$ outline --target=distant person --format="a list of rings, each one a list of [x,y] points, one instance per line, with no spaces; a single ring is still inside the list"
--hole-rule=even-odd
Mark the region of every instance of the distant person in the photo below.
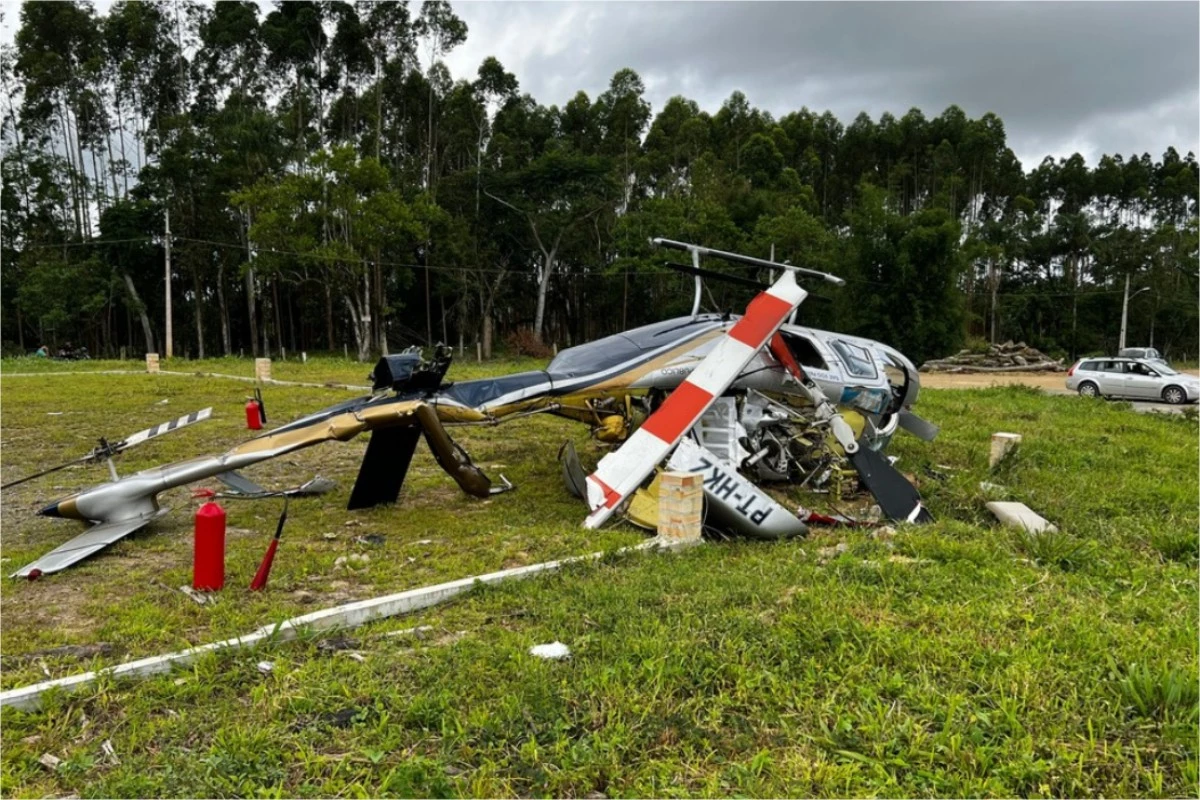
[[[48,358],[49,356],[48,350],[46,346],[42,345],[35,351],[34,356],[40,358]]]

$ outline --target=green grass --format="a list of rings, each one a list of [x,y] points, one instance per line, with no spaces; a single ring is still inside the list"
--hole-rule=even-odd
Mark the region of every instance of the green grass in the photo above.
[[[861,531],[818,531],[800,542],[717,542],[679,554],[616,556],[524,582],[480,589],[450,605],[348,631],[363,661],[320,648],[321,635],[204,660],[187,670],[139,683],[107,681],[78,695],[52,697],[41,713],[3,712],[0,790],[7,796],[448,796],[452,795],[759,796],[1194,796],[1197,792],[1197,426],[1194,420],[1134,414],[1125,405],[1005,388],[924,393],[920,412],[944,427],[934,444],[898,436],[899,468],[916,476],[938,522],[879,539]],[[4,688],[109,663],[218,639],[315,608],[520,564],[636,543],[643,534],[622,525],[594,534],[579,527],[584,509],[562,489],[554,452],[571,437],[589,462],[604,453],[578,425],[537,417],[507,426],[453,431],[489,474],[506,473],[519,489],[484,502],[462,496],[422,450],[397,507],[350,513],[343,508],[365,442],[325,445],[259,467],[251,476],[280,486],[322,473],[340,482],[332,497],[295,503],[268,591],[256,596],[244,591],[273,528],[278,502],[229,503],[229,585],[213,608],[201,608],[174,590],[190,577],[190,500],[182,490],[163,498],[176,509],[153,528],[62,574],[39,581],[0,583]],[[118,434],[210,403],[216,419],[122,455],[122,471],[223,448],[238,440],[245,386],[220,380],[167,376],[8,378],[3,381],[3,479],[88,448],[92,434]],[[42,479],[5,493],[2,541],[6,572],[68,537],[72,524],[29,516],[38,504],[104,476],[93,466]],[[996,527],[983,502],[999,498],[1023,501],[1061,528],[1057,537],[1022,537]],[[274,423],[346,396],[332,390],[269,388]],[[87,662],[19,656],[56,645],[108,641],[115,652]],[[986,464],[989,436],[1000,429],[1025,435],[1019,453],[993,473]],[[547,663],[527,655],[530,645],[556,640],[572,648],[571,660]],[[364,572],[336,571],[335,558],[356,551],[372,556]],[[344,364],[337,370],[277,377],[300,380],[354,378]],[[386,636],[417,624],[433,627],[425,636]],[[36,760],[45,752],[64,760],[53,773]],[[354,543],[368,532],[384,535],[380,546]],[[831,558],[819,552],[843,541],[849,547]],[[980,480],[1008,487],[984,493]],[[109,740],[120,763],[103,755]]]

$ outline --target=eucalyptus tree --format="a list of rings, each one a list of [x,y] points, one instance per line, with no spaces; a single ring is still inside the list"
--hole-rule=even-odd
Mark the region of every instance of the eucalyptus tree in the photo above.
[[[593,112],[596,118],[600,135],[600,153],[609,157],[619,168],[619,178],[623,196],[620,211],[628,207],[636,179],[636,170],[641,140],[651,117],[650,103],[644,99],[645,87],[639,75],[633,70],[626,68],[615,73],[610,81],[609,88],[598,97]]]
[[[373,152],[376,159],[382,161],[383,130],[387,125],[385,110],[383,84],[386,79],[395,82],[396,76],[405,74],[415,59],[416,49],[415,38],[416,34],[410,19],[407,4],[393,0],[364,0],[357,5],[367,9],[363,26],[371,56],[374,76],[373,92],[375,103]]]
[[[840,329],[883,339],[919,362],[949,352],[959,345],[963,335],[964,307],[958,285],[964,266],[958,243],[962,228],[945,208],[930,208],[903,217],[888,207],[886,192],[865,182],[859,188],[859,201],[849,214],[850,234],[847,244],[847,277],[854,279],[836,296]]]
[[[423,0],[420,15],[415,23],[414,31],[425,40],[428,56],[428,89],[427,117],[428,123],[426,145],[425,187],[433,196],[436,182],[435,165],[436,138],[435,134],[436,78],[439,59],[466,40],[468,27],[454,12],[449,2],[445,0]]]
[[[651,123],[645,139],[643,155],[646,174],[643,178],[650,196],[665,197],[685,193],[690,190],[691,167],[698,158],[711,147],[711,117],[700,110],[696,102],[680,96],[671,97]]]
[[[15,38],[17,53],[13,71],[24,87],[20,116],[26,135],[48,141],[49,132],[58,129],[58,151],[65,156],[76,237],[90,235],[92,227],[88,177],[84,154],[85,144],[94,146],[97,127],[95,99],[89,86],[87,72],[95,68],[101,43],[93,10],[89,4],[69,0],[59,3],[24,3],[21,8],[19,28]],[[93,168],[93,178],[99,176]]]
[[[529,227],[531,248],[540,257],[535,260],[537,295],[532,334],[541,342],[543,336],[547,293],[557,267],[566,236],[580,224],[600,213],[615,202],[611,161],[601,156],[588,156],[564,150],[550,150],[535,158],[522,169],[494,174],[488,182],[485,194],[514,214],[519,223]]]
[[[324,107],[322,81],[328,38],[324,28],[328,6],[315,0],[277,0],[274,11],[267,15],[259,30],[266,49],[266,64],[279,80],[276,87],[282,96],[277,111],[288,117],[293,138],[294,162],[299,170],[305,168],[311,148],[310,131],[316,134],[318,148],[323,142]],[[305,109],[305,98],[311,91],[316,97],[316,108]]]
[[[334,32],[328,48],[328,69],[323,84],[338,92],[325,122],[326,135],[331,142],[350,143],[360,148],[365,126],[368,121],[361,108],[363,91],[366,81],[376,66],[368,35],[367,21],[360,13],[358,6],[339,0],[333,0],[329,5],[329,13],[334,22]]]
[[[232,203],[254,210],[250,236],[260,250],[258,262],[276,277],[293,281],[313,270],[318,272],[343,301],[350,318],[358,358],[363,361],[380,342],[373,342],[371,324],[372,293],[371,278],[374,264],[381,256],[390,278],[401,288],[412,283],[411,268],[399,265],[409,263],[420,244],[429,238],[429,226],[442,213],[422,196],[409,201],[389,185],[387,171],[373,158],[359,158],[353,147],[339,146],[312,155],[313,170],[285,175],[279,179],[265,179],[232,197]]]

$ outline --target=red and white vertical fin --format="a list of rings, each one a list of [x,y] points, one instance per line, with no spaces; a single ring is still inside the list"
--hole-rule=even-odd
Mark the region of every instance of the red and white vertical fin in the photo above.
[[[584,522],[585,527],[595,529],[604,523],[618,506],[632,493],[709,407],[734,381],[808,294],[796,284],[792,271],[786,271],[772,286],[755,297],[748,305],[745,314],[726,334],[688,377],[667,398],[620,449],[605,456],[587,479],[587,501],[592,511]]]

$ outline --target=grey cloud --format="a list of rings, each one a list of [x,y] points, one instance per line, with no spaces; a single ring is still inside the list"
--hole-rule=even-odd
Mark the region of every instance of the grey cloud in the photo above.
[[[993,110],[1004,120],[1011,145],[1029,169],[1048,153],[1061,156],[1078,149],[1092,162],[1102,152],[1161,152],[1170,144],[1182,151],[1197,149],[1200,4],[1155,2],[979,3],[483,3],[461,2],[454,6],[472,29],[467,43],[448,59],[455,74],[469,76],[485,55],[496,55],[539,102],[562,104],[581,88],[595,98],[616,70],[628,66],[640,72],[656,110],[672,95],[684,94],[714,112],[733,90],[742,90],[753,104],[779,115],[799,108],[830,109],[847,125],[859,112],[903,114],[914,105],[931,117],[955,103],[974,117]]]

